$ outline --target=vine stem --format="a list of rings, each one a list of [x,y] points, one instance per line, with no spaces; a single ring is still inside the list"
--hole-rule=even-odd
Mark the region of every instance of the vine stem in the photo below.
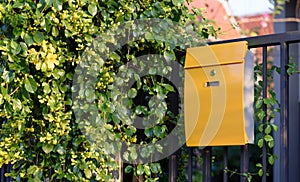
[[[13,92],[8,95],[12,96],[18,89],[19,91],[20,86],[18,86]]]

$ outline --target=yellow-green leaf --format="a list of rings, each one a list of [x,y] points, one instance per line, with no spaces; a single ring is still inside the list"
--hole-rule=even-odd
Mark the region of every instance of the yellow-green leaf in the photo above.
[[[128,93],[128,97],[131,98],[135,98],[137,94],[137,90],[135,88],[131,88]]]
[[[33,35],[33,37],[34,41],[38,44],[40,44],[44,39],[44,34],[42,32],[38,31]]]
[[[34,42],[33,37],[30,35],[29,34],[25,34],[23,40],[24,38],[25,43],[29,46],[31,46]]]
[[[260,169],[258,173],[259,176],[262,176],[263,174],[263,169]]]
[[[55,38],[56,37],[59,35],[59,29],[58,31],[57,27],[53,26],[52,29],[52,34]]]
[[[84,168],[84,172],[87,179],[90,179],[92,177],[92,173],[91,170],[86,168],[85,170]]]
[[[54,146],[51,144],[44,144],[42,147],[43,151],[47,154],[51,152],[52,151]]]
[[[93,16],[95,16],[97,13],[97,6],[94,4],[90,4],[88,7],[88,12]]]
[[[29,77],[30,78],[25,79],[25,88],[28,92],[33,93],[37,90],[37,84],[35,80],[33,78]]]
[[[137,167],[137,171],[136,171],[138,176],[140,176],[144,174],[144,168],[142,164],[139,164]]]

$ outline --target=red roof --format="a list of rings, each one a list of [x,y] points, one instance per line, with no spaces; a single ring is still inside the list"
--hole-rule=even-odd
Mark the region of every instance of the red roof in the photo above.
[[[190,8],[194,7],[203,9],[204,18],[205,17],[214,21],[214,25],[217,29],[217,27],[221,27],[222,34],[218,35],[218,39],[229,39],[238,38],[246,36],[256,35],[271,34],[274,32],[273,27],[273,17],[271,14],[267,14],[245,17],[232,17],[228,7],[228,3],[224,0],[195,0],[187,6]]]

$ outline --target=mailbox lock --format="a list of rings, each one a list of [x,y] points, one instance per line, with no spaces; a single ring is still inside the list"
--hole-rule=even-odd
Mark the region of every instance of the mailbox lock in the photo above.
[[[214,70],[212,70],[211,69],[210,76],[215,76],[216,74],[216,70],[212,69]]]

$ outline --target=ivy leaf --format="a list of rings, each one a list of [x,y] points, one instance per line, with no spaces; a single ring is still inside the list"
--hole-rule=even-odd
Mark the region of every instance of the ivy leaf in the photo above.
[[[7,93],[7,89],[0,85],[0,90],[4,99],[9,96]]]
[[[155,38],[154,37],[152,33],[148,32],[145,33],[145,37],[147,40],[151,40]]]
[[[142,164],[139,164],[137,167],[137,175],[140,176],[144,174],[144,168]]]
[[[135,88],[131,88],[128,93],[128,97],[131,98],[135,98],[137,94],[137,90]]]
[[[159,173],[161,169],[160,168],[159,164],[155,163],[152,163],[150,164],[151,170],[153,173]]]
[[[38,44],[40,44],[44,39],[44,34],[42,32],[38,31],[33,35],[33,37],[34,41]]]
[[[129,158],[129,153],[128,152],[124,152],[123,154],[123,158],[126,160],[130,159]]]
[[[262,106],[263,102],[264,101],[260,99],[260,100],[257,101],[255,105],[256,110],[257,109],[260,109]]]
[[[93,16],[95,16],[97,13],[97,6],[94,4],[90,4],[88,7],[88,12]]]
[[[91,170],[86,168],[85,170],[84,168],[84,173],[87,179],[90,179],[92,177],[92,173]]]
[[[65,153],[65,149],[61,146],[58,146],[57,151],[60,155],[63,155]]]
[[[37,171],[38,167],[35,165],[31,165],[27,170],[28,175],[29,174],[33,174]]]
[[[176,57],[173,52],[166,52],[168,51],[164,52],[164,57],[167,61],[171,61],[176,59]]]
[[[265,133],[267,134],[271,133],[271,129],[272,129],[270,125],[267,125],[265,129]]]
[[[66,30],[64,30],[64,33],[66,37],[71,37],[72,35],[72,33],[70,31]]]
[[[258,173],[259,176],[263,176],[263,169],[260,169]]]
[[[287,70],[287,73],[290,77],[293,73],[294,75],[295,69],[293,67],[289,67]]]
[[[270,103],[273,107],[277,102],[277,100],[273,97],[271,98],[270,99]]]
[[[273,126],[274,131],[278,131],[278,126],[274,124],[271,124],[272,128]]]
[[[145,158],[149,157],[151,153],[150,152],[148,148],[147,147],[143,147],[145,148],[142,148],[141,152],[141,156],[144,158]]]
[[[63,10],[62,9],[62,0],[54,0],[53,6],[55,6],[53,7],[59,11]]]
[[[155,126],[153,132],[155,136],[160,137],[162,135],[162,131],[160,126],[156,125],[158,126]]]
[[[22,108],[22,104],[20,100],[18,99],[14,99],[13,102],[13,109],[16,110],[21,110]]]
[[[274,140],[270,141],[268,143],[269,148],[273,148],[274,146]]]
[[[24,42],[20,42],[20,46],[24,53],[26,53],[28,51],[28,47],[27,46]]]
[[[263,167],[261,163],[257,163],[256,166],[257,167],[262,168]]]
[[[258,116],[259,120],[263,120],[266,115],[264,111],[262,109],[258,114]]]
[[[151,176],[151,171],[149,166],[147,165],[148,166],[144,166],[144,170],[146,175],[149,176]]]
[[[13,8],[17,8],[22,9],[24,7],[24,3],[22,3],[18,1],[17,1],[13,4]]]
[[[22,49],[21,47],[17,42],[13,41],[11,43],[12,53],[15,55],[19,54]]]
[[[147,128],[144,130],[144,134],[148,137],[154,136],[153,135],[153,129],[151,128]]]
[[[0,104],[1,106],[4,102],[3,96],[4,95],[0,94]]]
[[[136,160],[138,156],[136,150],[133,149],[129,152],[131,152],[130,155],[130,156],[132,160]]]
[[[258,140],[258,144],[259,148],[262,148],[263,146],[263,139],[259,139],[261,140]]]
[[[167,90],[171,92],[174,92],[175,91],[173,86],[169,84],[163,84],[163,85],[166,89]]]
[[[112,60],[120,61],[120,57],[117,53],[113,52],[110,54],[110,58],[114,59]]]
[[[262,132],[263,132],[264,124],[260,124],[259,127],[259,131]]]
[[[156,69],[152,67],[149,69],[149,74],[151,75],[155,75],[156,73]]]
[[[30,78],[25,79],[25,88],[28,92],[33,93],[37,90],[37,84],[35,80],[33,78],[29,77]]]
[[[53,1],[54,0],[45,0],[45,3],[48,5],[52,5]]]
[[[265,135],[264,138],[265,141],[269,142],[274,140],[272,136],[270,135]]]
[[[57,27],[53,26],[52,29],[52,34],[55,38],[56,37],[59,35],[59,29],[58,31]]]
[[[159,144],[157,144],[156,147],[157,151],[161,153],[163,152],[163,146],[162,146]]]
[[[52,151],[54,146],[51,144],[44,144],[42,147],[43,151],[47,154],[51,152]]]
[[[49,84],[44,82],[43,84],[42,82],[42,86],[45,87],[43,89],[44,93],[49,94],[51,91]]]
[[[274,164],[274,158],[271,154],[268,158],[268,162],[272,165]]]
[[[131,172],[133,168],[131,165],[127,165],[129,166],[126,166],[125,170],[125,174],[126,172],[127,174]]]
[[[42,182],[37,175],[36,175],[33,180],[35,182]]]

